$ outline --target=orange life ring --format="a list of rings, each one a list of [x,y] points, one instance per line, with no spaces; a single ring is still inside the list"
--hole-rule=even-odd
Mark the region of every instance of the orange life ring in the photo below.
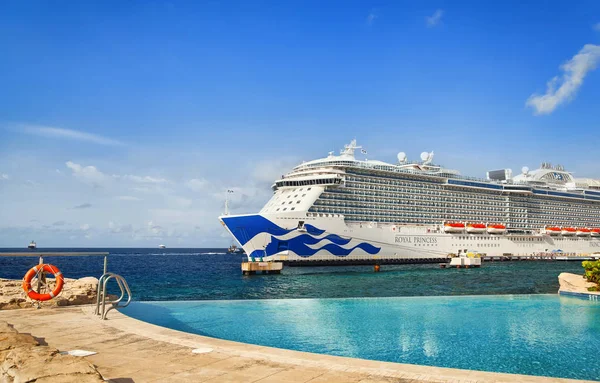
[[[44,264],[42,265],[38,265],[32,268],[28,271],[24,277],[23,282],[23,288],[29,298],[39,301],[47,301],[59,295],[62,290],[64,283],[64,278],[61,271],[55,266],[48,264]],[[53,291],[49,293],[45,294],[41,294],[37,292],[32,289],[31,282],[33,278],[41,271],[53,274],[56,280],[56,285]]]

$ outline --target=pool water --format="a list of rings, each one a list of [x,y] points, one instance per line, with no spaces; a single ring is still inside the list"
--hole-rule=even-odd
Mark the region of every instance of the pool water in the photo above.
[[[384,361],[488,371],[593,380],[600,380],[600,303],[581,299],[554,295],[504,295],[500,296],[463,296],[323,299],[234,300],[222,301],[136,302],[122,311],[131,317],[170,328],[223,339],[303,351]]]

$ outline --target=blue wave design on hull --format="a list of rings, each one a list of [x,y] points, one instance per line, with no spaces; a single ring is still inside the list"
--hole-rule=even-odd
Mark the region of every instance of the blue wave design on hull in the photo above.
[[[307,231],[310,234],[318,236],[323,234],[324,232],[325,234],[325,230],[318,229],[318,228],[314,226],[309,224],[305,224],[304,227]]]
[[[296,228],[290,229],[285,229],[277,225],[265,218],[259,215],[251,215],[247,216],[222,217],[222,219],[232,233],[242,246],[244,245],[255,236],[260,233],[268,233],[277,236],[282,236],[296,230]]]
[[[382,249],[366,242],[362,242],[351,248],[345,248],[341,245],[346,245],[351,242],[351,238],[345,238],[335,234],[330,234],[322,238],[317,238],[314,236],[320,236],[326,231],[309,224],[305,224],[306,233],[284,240],[277,238],[297,230],[297,228],[289,229],[285,229],[277,225],[265,218],[259,215],[250,215],[252,216],[222,217],[223,221],[239,242],[244,245],[251,239],[258,234],[263,233],[267,233],[271,235],[271,240],[264,250],[255,250],[248,256],[252,258],[258,258],[273,255],[283,251],[289,250],[302,257],[309,257],[322,250],[326,251],[336,256],[343,257],[347,256],[355,250],[360,249],[369,254],[373,255],[378,253]],[[316,244],[324,240],[332,242],[315,249],[308,246]]]
[[[286,239],[272,238],[278,241],[285,242],[287,241],[288,243],[298,241],[306,245],[313,245],[325,240],[328,240],[337,245],[344,245],[348,244],[351,240],[351,238],[344,238],[339,236],[335,234],[331,234],[321,238],[317,238],[312,236],[308,234],[303,234],[296,237],[285,240]]]

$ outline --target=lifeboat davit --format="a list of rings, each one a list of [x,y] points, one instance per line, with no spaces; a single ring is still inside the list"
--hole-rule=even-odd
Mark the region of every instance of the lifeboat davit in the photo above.
[[[587,228],[579,228],[578,230],[577,228],[576,235],[579,236],[589,236],[591,234],[591,230]]]
[[[593,228],[595,229],[591,229],[590,232],[591,236],[596,237],[600,237],[600,228]]]
[[[547,234],[552,235],[556,235],[561,234],[561,229],[560,227],[556,227],[548,226],[544,228],[544,233]]]
[[[449,233],[454,233],[463,232],[465,228],[465,224],[464,223],[456,222],[446,222],[448,223],[444,223],[444,232]]]
[[[506,231],[506,226],[501,224],[489,224],[491,225],[487,225],[487,232],[491,234],[504,234]]]
[[[466,229],[468,233],[482,233],[486,231],[486,225],[481,223],[470,223],[466,225]]]
[[[563,227],[561,233],[563,235],[569,236],[572,235],[576,234],[577,230],[577,229],[570,227]]]

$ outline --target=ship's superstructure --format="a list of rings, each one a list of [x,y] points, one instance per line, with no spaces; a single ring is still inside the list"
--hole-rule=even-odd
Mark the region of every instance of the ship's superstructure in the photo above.
[[[219,217],[223,223],[251,258],[290,261],[330,261],[433,258],[469,252],[491,255],[525,255],[546,252],[585,254],[600,252],[600,180],[578,179],[562,167],[545,163],[537,170],[524,169],[514,178],[510,169],[489,172],[486,180],[462,176],[458,171],[433,164],[433,153],[421,153],[421,161],[410,162],[404,153],[398,153],[398,164],[356,159],[355,150],[365,151],[353,141],[337,155],[330,151],[328,157],[300,164],[274,183],[272,197],[258,214]]]

